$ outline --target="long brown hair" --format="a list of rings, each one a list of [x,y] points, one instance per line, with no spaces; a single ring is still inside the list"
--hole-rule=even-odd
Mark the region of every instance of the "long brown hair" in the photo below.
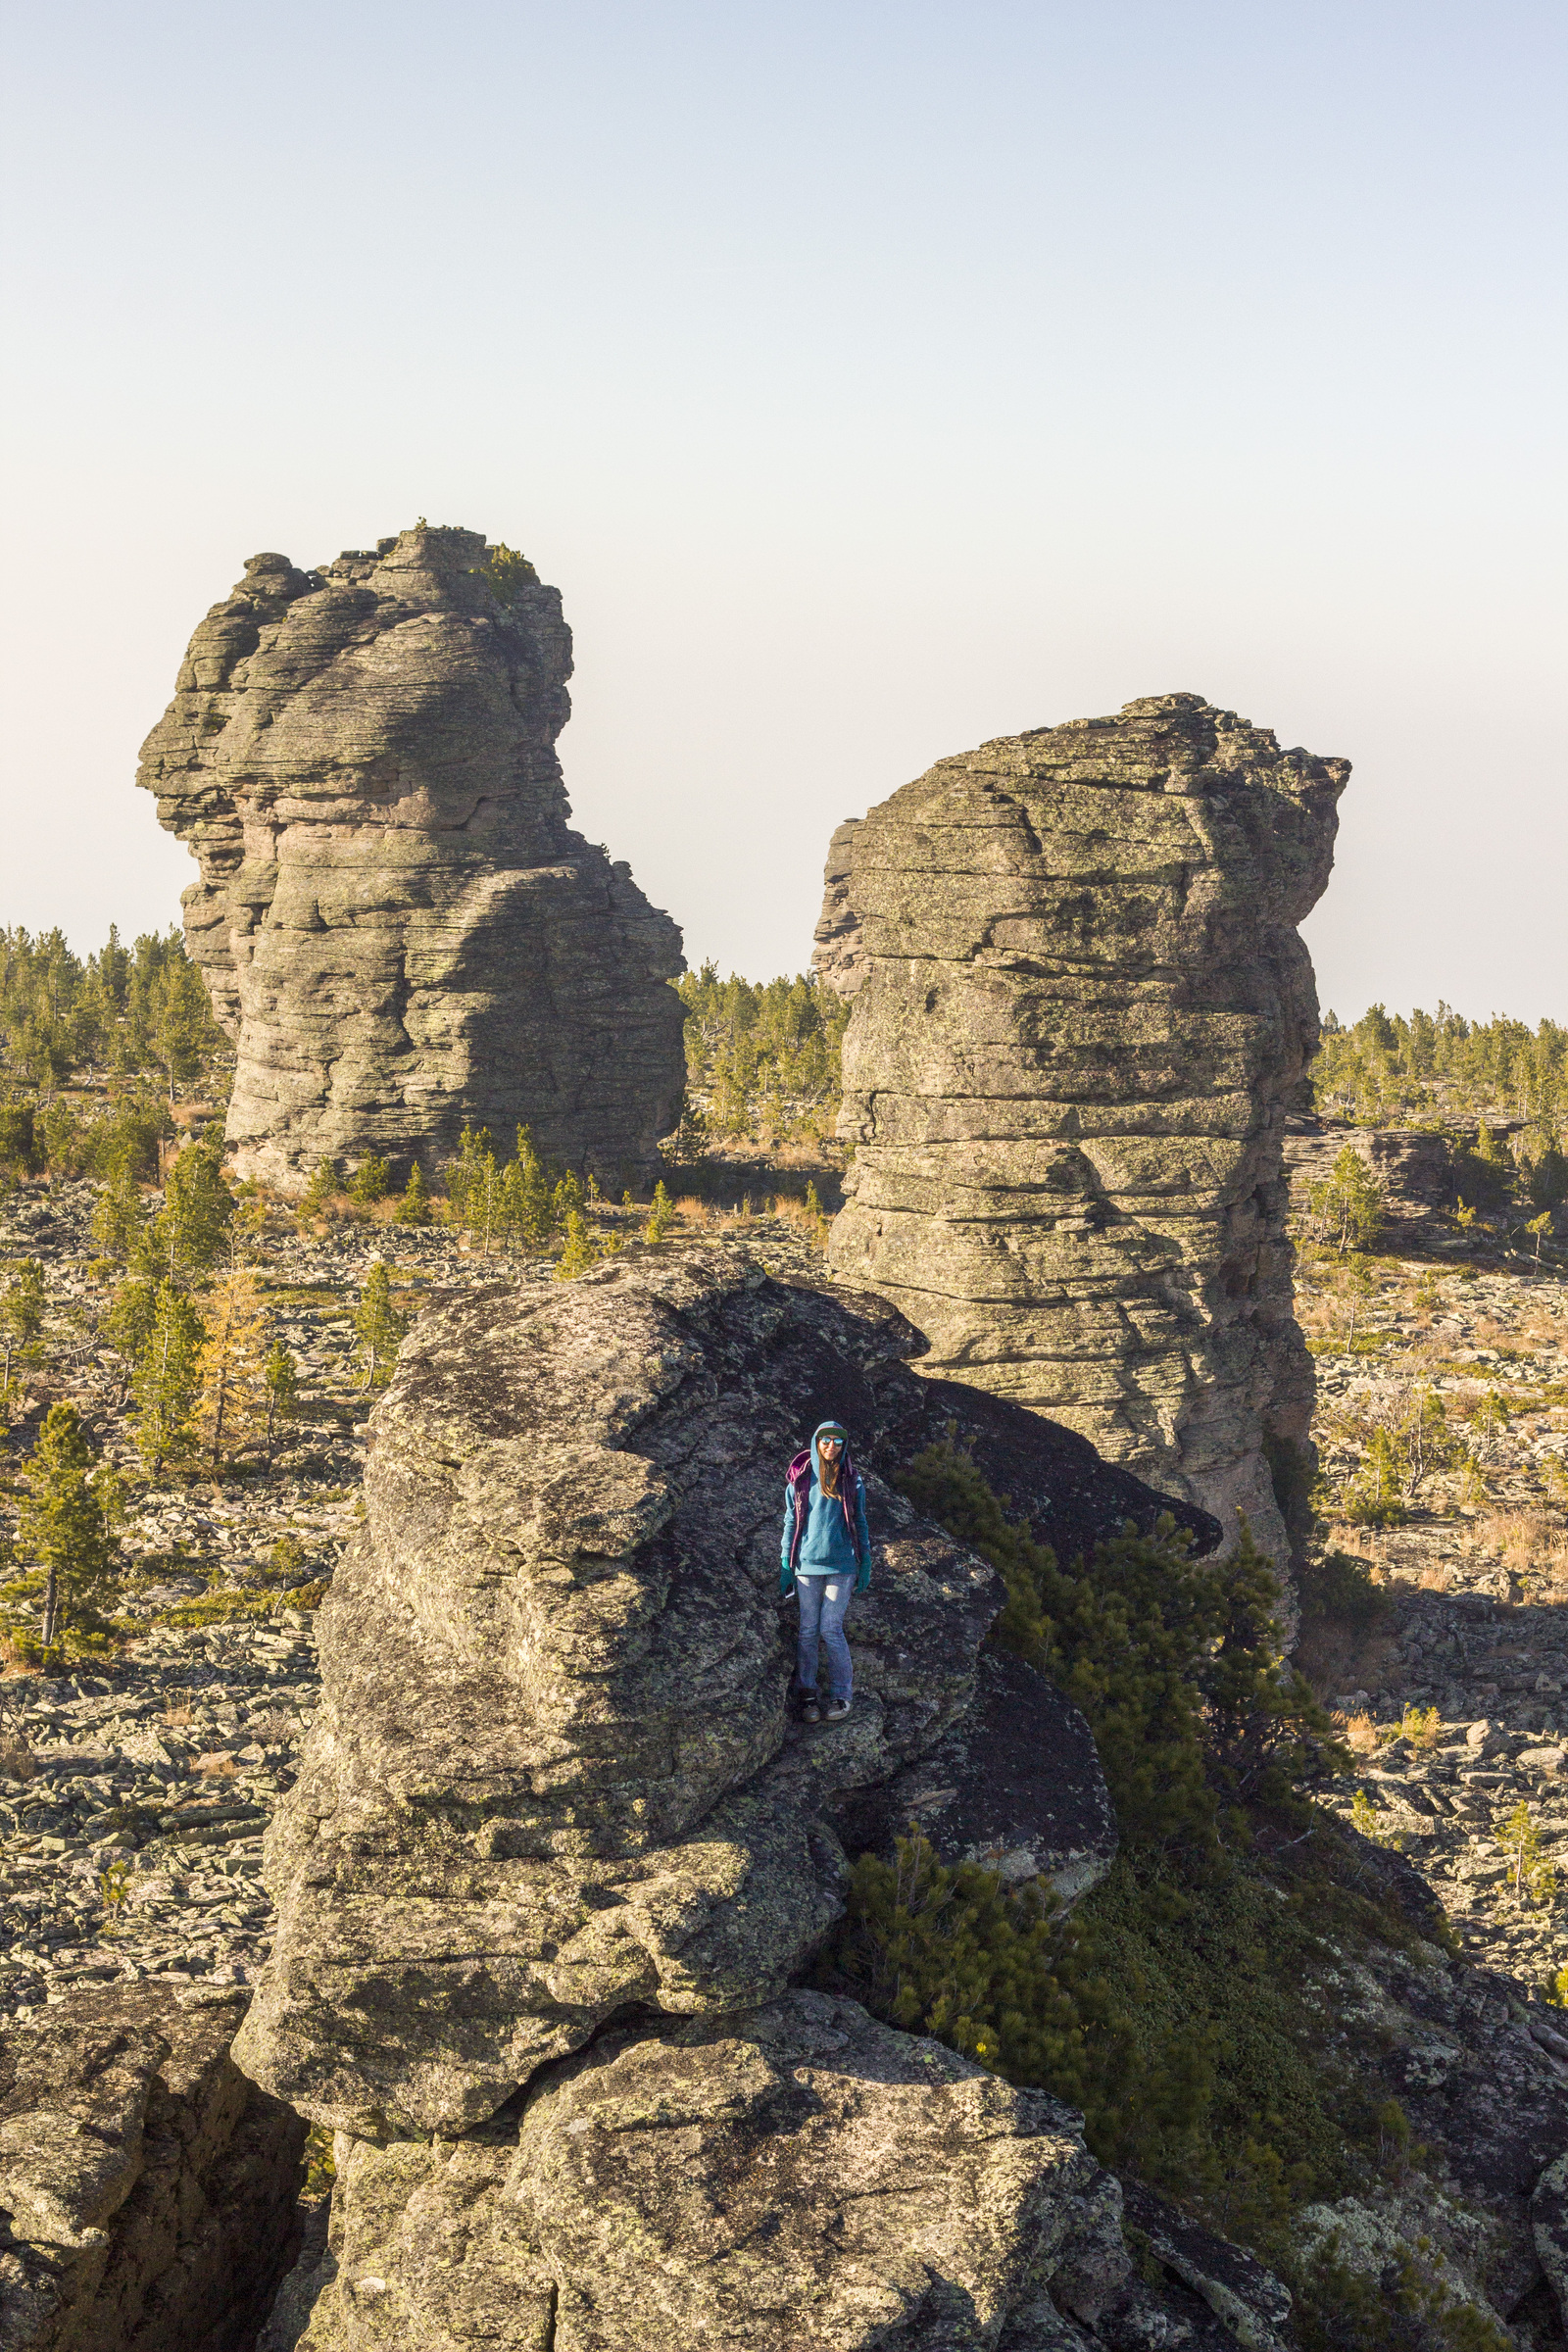
[[[840,1451],[830,1464],[824,1459],[821,1448],[821,1436],[813,1439],[813,1448],[818,1481],[821,1491],[828,1495],[837,1496],[840,1490],[840,1476],[843,1457],[844,1440],[839,1440]]]

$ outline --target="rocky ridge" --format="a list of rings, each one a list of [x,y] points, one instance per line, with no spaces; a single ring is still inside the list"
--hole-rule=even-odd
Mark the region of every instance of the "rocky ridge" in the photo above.
[[[919,1338],[882,1301],[773,1279],[743,1252],[715,1247],[602,1266],[548,1298],[507,1283],[423,1319],[372,1422],[365,1526],[321,1609],[323,1695],[295,1785],[268,1836],[279,1932],[235,2055],[253,2077],[339,2136],[332,2229],[304,2347],[493,2342],[498,2278],[511,2282],[502,2341],[604,2352],[705,2332],[712,2343],[1042,2347],[1077,2341],[1071,2323],[1154,2308],[1118,2236],[1119,2192],[1085,2152],[1076,2117],[940,2047],[876,2024],[856,2003],[792,1986],[842,1909],[846,1867],[834,1807],[928,1755],[993,1694],[975,1685],[978,1644],[1002,1598],[995,1573],[906,1505],[880,1474],[929,1442],[941,1390],[905,1369]],[[776,1595],[782,1463],[831,1401],[858,1432],[878,1539],[878,1571],[858,1611],[856,1710],[813,1736],[789,1713],[793,1631]],[[1026,1414],[985,1402],[1045,1488],[1063,1466],[1063,1509],[1108,1529],[1160,1499]],[[1067,1740],[1056,1774],[1090,1782],[1086,1813],[1109,1829],[1092,1744]]]
[[[844,1054],[843,1135],[856,1149],[830,1249],[837,1275],[889,1296],[931,1340],[930,1368],[1019,1401],[1082,1431],[1102,1452],[1217,1514],[1233,1530],[1245,1510],[1265,1549],[1283,1559],[1289,1548],[1264,1449],[1308,1443],[1312,1372],[1292,1317],[1282,1147],[1286,1111],[1317,1042],[1311,964],[1295,929],[1326,886],[1347,761],[1317,759],[1189,694],[1131,702],[1119,714],[1001,739],[939,763],[834,837],[815,959],[826,980],[855,996]]]
[[[475,532],[419,526],[307,573],[271,553],[249,559],[240,584],[196,629],[170,709],[144,744],[138,783],[157,794],[160,821],[194,850],[202,877],[184,896],[187,942],[239,1055],[226,1131],[241,1172],[296,1186],[319,1159],[378,1154],[432,1169],[467,1118],[509,1144],[522,1121],[547,1156],[620,1186],[653,1163],[655,1142],[677,1120],[683,1080],[680,1010],[665,983],[682,965],[678,930],[638,890],[627,867],[572,832],[555,742],[569,713],[570,640],[558,592]]]
[[[1323,1691],[1373,1727],[1357,1779],[1332,1801],[1346,1814],[1357,1787],[1375,1811],[1368,1881],[1396,1868],[1443,1905],[1407,1953],[1348,1954],[1329,1992],[1357,2059],[1381,2073],[1448,2186],[1434,2187],[1433,2170],[1315,2215],[1376,2272],[1391,2246],[1441,2237],[1452,2276],[1478,2313],[1508,2312],[1519,2345],[1558,2342],[1550,2281],[1568,2277],[1568,2238],[1549,2175],[1568,2138],[1564,2011],[1542,1996],[1568,1956],[1560,1891],[1546,1902],[1518,1899],[1495,1833],[1527,1801],[1548,1856],[1567,1851],[1559,1759],[1568,1732],[1568,1660],[1559,1625],[1566,1523],[1554,1500],[1568,1428],[1568,1292],[1529,1272],[1457,1272],[1380,1260],[1379,1295],[1345,1348],[1342,1314],[1323,1274],[1303,1270],[1299,1311],[1318,1350],[1319,1436],[1332,1488],[1358,1468],[1374,1414],[1398,1410],[1421,1348],[1428,1373],[1458,1413],[1484,1401],[1494,1388],[1506,1403],[1486,1466],[1486,1502],[1426,1490],[1409,1523],[1390,1530],[1345,1528],[1333,1540],[1373,1555],[1389,1613],[1324,1661]],[[460,1252],[452,1236],[371,1225],[269,1242],[320,1411],[272,1479],[150,1493],[131,1530],[130,1610],[146,1629],[112,1667],[0,1685],[39,1769],[29,1781],[0,1781],[7,2042],[143,1971],[165,2004],[189,1990],[248,1983],[271,1943],[275,1914],[259,1878],[261,1827],[286,1788],[317,1693],[313,1611],[199,1627],[170,1622],[209,1580],[228,1589],[286,1530],[302,1536],[310,1575],[358,1532],[354,1490],[364,1404],[335,1320],[372,1250],[453,1293],[495,1282],[496,1264]],[[114,1372],[93,1354],[85,1186],[22,1191],[6,1206],[0,1246],[38,1254],[52,1304],[47,1347],[73,1393],[113,1448],[124,1433]],[[944,1759],[962,1751],[981,1760],[977,1786],[990,1796],[1009,1770],[995,1709],[968,1715],[906,1771],[908,1804],[949,1789],[943,1814],[916,1812],[948,1850],[1023,1855],[1005,1805],[979,1823]],[[1223,2253],[1202,2233],[1184,2251],[1178,2218],[1164,2211],[1158,2236],[1168,2303],[1185,2272],[1206,2278],[1212,2302],[1191,2286],[1179,2311],[1193,2345],[1236,2340],[1212,2312],[1224,2300]],[[965,1405],[1000,1417],[964,1439],[987,1452],[987,1476],[1011,1493],[999,1432],[1008,1410],[970,1388],[896,1375],[936,1396],[931,1435]],[[317,2247],[266,2352],[286,2352],[339,2257]],[[771,1264],[810,1281],[783,1227],[755,1219],[732,1229]],[[1065,2320],[1057,2310],[1040,2343],[1115,2342],[1121,2322]],[[878,1795],[862,1789],[830,1810],[849,1850],[879,1832],[858,1809]],[[1437,1709],[1430,1744],[1401,1738],[1406,1705]],[[1047,1867],[1092,1845],[1092,1803]],[[128,1883],[124,1901],[105,1906],[99,1883],[119,1866]],[[57,1377],[39,1373],[23,1442]],[[1152,2244],[1149,2212],[1130,2187],[1128,2217]],[[388,2234],[410,2209],[382,2201]],[[1444,1912],[1463,1957],[1441,1949]]]

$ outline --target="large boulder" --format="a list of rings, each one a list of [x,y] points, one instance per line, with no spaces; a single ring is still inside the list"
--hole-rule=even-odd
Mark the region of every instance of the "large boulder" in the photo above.
[[[834,836],[818,941],[818,967],[855,1002],[845,1046],[843,1133],[856,1147],[830,1257],[843,1280],[883,1291],[931,1341],[930,1369],[1023,1403],[1085,1434],[1100,1452],[1219,1515],[1232,1531],[1244,1510],[1264,1547],[1284,1561],[1288,1541],[1265,1455],[1270,1446],[1306,1446],[1312,1400],[1311,1362],[1293,1317],[1281,1149],[1285,1116],[1317,1043],[1311,963],[1295,928],[1326,887],[1347,762],[1280,749],[1274,736],[1187,693],[1131,702],[1119,714],[1001,739],[943,761]]]
[[[932,1435],[943,1393],[905,1367],[920,1340],[885,1302],[776,1281],[739,1250],[713,1246],[614,1261],[545,1294],[505,1282],[422,1318],[371,1421],[364,1529],[320,1612],[321,1701],[295,1786],[270,1829],[266,1870],[281,1911],[272,1957],[239,2045],[241,2064],[314,2120],[362,2134],[471,2131],[547,2062],[566,2056],[617,2014],[714,2015],[757,2007],[783,1991],[841,1914],[845,1854],[828,1810],[846,1791],[885,1783],[940,1742],[974,1703],[979,1645],[1002,1600],[1000,1579],[885,1483]],[[857,1704],[847,1721],[808,1733],[788,1709],[796,1612],[777,1595],[784,1465],[828,1410],[845,1416],[861,1446],[879,1560],[870,1592],[854,1606]],[[1048,1517],[1054,1475],[1062,1524],[1112,1532],[1131,1513],[1152,1521],[1161,1499],[1121,1471],[1101,1477],[1084,1443],[987,1399],[989,1434]],[[1105,1812],[1098,1763],[1079,1724],[1054,1757],[1085,1819]]]
[[[184,896],[187,943],[239,1053],[227,1129],[241,1172],[295,1185],[323,1156],[431,1160],[454,1147],[466,1118],[507,1146],[522,1121],[547,1154],[612,1182],[652,1165],[654,1142],[676,1123],[684,1076],[681,1007],[665,982],[682,967],[679,930],[642,896],[627,868],[572,831],[555,741],[569,713],[570,640],[558,592],[475,532],[420,525],[308,572],[276,554],[250,558],[239,585],[196,629],[170,709],[144,744],[138,782],[157,794],[159,818],[197,854],[202,877]]]
[[[1039,2092],[1014,2090],[951,2051],[877,2024],[855,2002],[799,1991],[755,2015],[609,2034],[542,2084],[518,2114],[461,2145],[355,2146],[342,2167],[334,2220],[335,2276],[318,2302],[300,2352],[433,2352],[468,2342],[573,2352],[631,2352],[701,2342],[718,2352],[780,2352],[797,2345],[932,2352],[990,2342],[1039,2273],[1056,2273],[1100,2232],[1099,2175],[1072,2115]],[[1105,2287],[1120,2287],[1131,2266],[1115,2246]]]
[[[0,2343],[7,2352],[245,2352],[292,2255],[291,2232],[306,2130],[296,2115],[243,2079],[227,2053],[247,1997],[243,1991],[199,1992],[172,1998],[167,1985],[132,1984],[74,1993],[0,2037]]]

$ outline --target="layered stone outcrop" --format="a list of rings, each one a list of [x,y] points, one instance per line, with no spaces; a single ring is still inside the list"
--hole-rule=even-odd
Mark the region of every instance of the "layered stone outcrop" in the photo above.
[[[856,1146],[829,1255],[839,1278],[889,1296],[931,1341],[929,1367],[1068,1423],[1104,1454],[1218,1514],[1234,1532],[1239,1511],[1281,1560],[1289,1548],[1266,1451],[1306,1447],[1312,1397],[1311,1362],[1293,1317],[1282,1143],[1285,1115],[1317,1043],[1317,1009],[1310,960],[1295,929],[1326,887],[1347,762],[1280,749],[1274,735],[1186,693],[1132,702],[1118,714],[998,740],[938,764],[834,837],[817,946],[818,968],[855,1001],[844,1052],[843,1135]]]
[[[144,744],[138,783],[157,794],[159,818],[198,856],[202,879],[184,894],[186,940],[238,1054],[227,1131],[240,1170],[292,1186],[323,1156],[434,1162],[470,1119],[507,1147],[522,1121],[547,1155],[611,1181],[651,1164],[655,1144],[677,1120],[684,1074],[681,1008],[665,982],[682,968],[679,930],[640,893],[627,868],[573,832],[555,742],[567,717],[571,645],[558,591],[476,532],[420,525],[310,572],[273,554],[250,558],[239,585],[196,629],[170,709]]]
[[[172,1996],[167,1985],[132,1984],[72,1994],[0,2038],[0,2340],[9,2352],[247,2352],[288,2262],[305,2130],[297,2116],[243,2079],[227,2053],[248,1995],[241,1991]]]
[[[976,1754],[1030,1694],[992,1677],[979,1645],[1003,1596],[995,1572],[905,1502],[886,1479],[936,1438],[965,1438],[1036,1525],[1054,1517],[1082,1543],[1161,1510],[1161,1497],[1023,1410],[907,1371],[919,1336],[884,1301],[773,1279],[740,1250],[714,1246],[610,1263],[551,1293],[503,1282],[423,1318],[371,1423],[365,1528],[321,1609],[322,1698],[298,1778],[268,1838],[279,1934],[235,2057],[268,2090],[341,2133],[329,2257],[314,2267],[308,2348],[512,2343],[583,2352],[702,2338],[718,2346],[989,2343],[1056,2278],[1084,2312],[1134,2291],[1107,2184],[1063,2110],[797,1983],[844,1908],[846,1806],[959,1741]],[[795,1611],[777,1596],[784,1464],[827,1410],[851,1423],[866,1476],[878,1565],[854,1617],[857,1703],[845,1722],[808,1731],[789,1708]],[[1016,1776],[994,1810],[1009,1854],[1075,1894],[1105,1868],[1115,1841],[1102,1777],[1082,1721],[1057,1698],[1030,1719],[1056,1751],[1034,1762],[1041,1820]],[[944,1849],[965,1851],[991,1828],[964,1804]],[[1016,2351],[1074,2339],[1036,2331],[1005,2337]],[[1186,1512],[1200,1544],[1219,1529]]]

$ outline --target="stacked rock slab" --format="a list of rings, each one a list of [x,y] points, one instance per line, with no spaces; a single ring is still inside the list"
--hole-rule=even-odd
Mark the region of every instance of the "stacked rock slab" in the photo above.
[[[466,1118],[507,1148],[521,1121],[547,1155],[612,1180],[651,1164],[655,1142],[676,1123],[683,1078],[681,1008],[665,982],[682,968],[678,929],[643,898],[628,870],[572,831],[555,742],[569,713],[571,643],[557,591],[475,532],[420,526],[308,573],[277,554],[250,558],[242,581],[195,631],[169,710],[144,746],[138,782],[157,794],[159,818],[197,854],[202,877],[184,896],[186,938],[239,1056],[227,1129],[241,1171],[291,1184],[324,1156],[431,1160],[454,1146]]]
[[[883,1301],[775,1281],[739,1250],[710,1247],[610,1264],[548,1292],[505,1283],[422,1318],[372,1419],[364,1530],[321,1610],[322,1697],[296,1784],[270,1831],[267,1871],[281,1907],[274,1952],[234,2054],[260,2083],[340,2136],[331,2241],[307,2347],[509,2345],[601,2352],[698,2340],[724,2347],[989,2344],[1059,2272],[1084,2310],[1131,2289],[1107,2184],[1064,2110],[797,1982],[843,1910],[847,1864],[834,1810],[904,1772],[972,1719],[981,1641],[1003,1596],[995,1572],[907,1506],[881,1477],[931,1440],[943,1390],[905,1368],[919,1337]],[[856,1709],[813,1735],[789,1715],[794,1615],[777,1596],[784,1463],[826,1409],[847,1415],[863,1448],[879,1563],[856,1616]],[[1063,1518],[1087,1530],[1156,1512],[1161,1498],[1030,1415],[981,1399],[988,1458],[1034,1461],[1033,1516],[1057,1487]],[[1051,1825],[1033,1866],[1081,1887],[1105,1868],[1115,1841],[1092,1742],[1058,1699],[1057,1819],[1072,1813],[1097,1850],[1067,1852]],[[1019,2352],[1074,2339],[1036,2331],[1006,2338]]]
[[[1118,714],[998,740],[944,761],[834,836],[816,956],[825,977],[856,1001],[845,1047],[843,1134],[856,1149],[829,1252],[837,1276],[888,1295],[932,1342],[928,1366],[1067,1422],[1104,1454],[1218,1514],[1233,1533],[1243,1510],[1264,1547],[1283,1560],[1289,1545],[1266,1456],[1271,1446],[1305,1448],[1312,1401],[1311,1362],[1293,1317],[1282,1142],[1286,1110],[1317,1044],[1317,1008],[1310,960],[1295,929],[1326,887],[1347,762],[1280,749],[1274,735],[1186,693],[1133,701]]]

